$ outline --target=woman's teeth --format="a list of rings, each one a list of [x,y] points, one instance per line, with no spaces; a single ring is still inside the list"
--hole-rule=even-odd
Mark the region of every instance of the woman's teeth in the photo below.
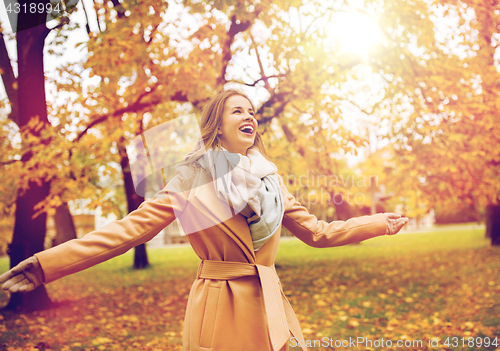
[[[244,127],[240,128],[240,131],[244,132],[243,133],[251,135],[253,132],[253,128],[250,126],[242,126]]]

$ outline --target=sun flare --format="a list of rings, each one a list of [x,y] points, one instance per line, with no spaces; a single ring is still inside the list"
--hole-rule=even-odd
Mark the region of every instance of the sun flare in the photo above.
[[[370,16],[362,14],[350,12],[349,13],[343,12],[341,13],[337,13],[332,22],[327,25],[327,30],[332,41],[338,43],[344,51],[356,54],[363,58],[367,58],[368,50],[374,45],[378,44],[381,40],[381,31],[376,21]]]

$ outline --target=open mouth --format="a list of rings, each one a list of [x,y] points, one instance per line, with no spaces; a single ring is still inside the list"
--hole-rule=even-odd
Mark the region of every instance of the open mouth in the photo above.
[[[250,136],[253,135],[254,127],[251,125],[243,125],[239,130],[243,133]]]

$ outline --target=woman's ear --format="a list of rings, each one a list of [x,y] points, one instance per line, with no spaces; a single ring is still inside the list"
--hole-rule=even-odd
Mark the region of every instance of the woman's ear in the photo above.
[[[222,134],[222,132],[219,128],[217,133],[218,135]]]

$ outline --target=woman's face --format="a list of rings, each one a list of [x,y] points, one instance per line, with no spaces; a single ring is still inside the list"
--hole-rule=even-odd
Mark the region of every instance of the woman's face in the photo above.
[[[246,156],[249,148],[253,146],[256,134],[258,123],[255,117],[255,113],[250,103],[245,97],[238,95],[233,95],[226,100],[222,118],[222,124],[218,132],[221,143],[224,148],[230,152],[239,153]]]

